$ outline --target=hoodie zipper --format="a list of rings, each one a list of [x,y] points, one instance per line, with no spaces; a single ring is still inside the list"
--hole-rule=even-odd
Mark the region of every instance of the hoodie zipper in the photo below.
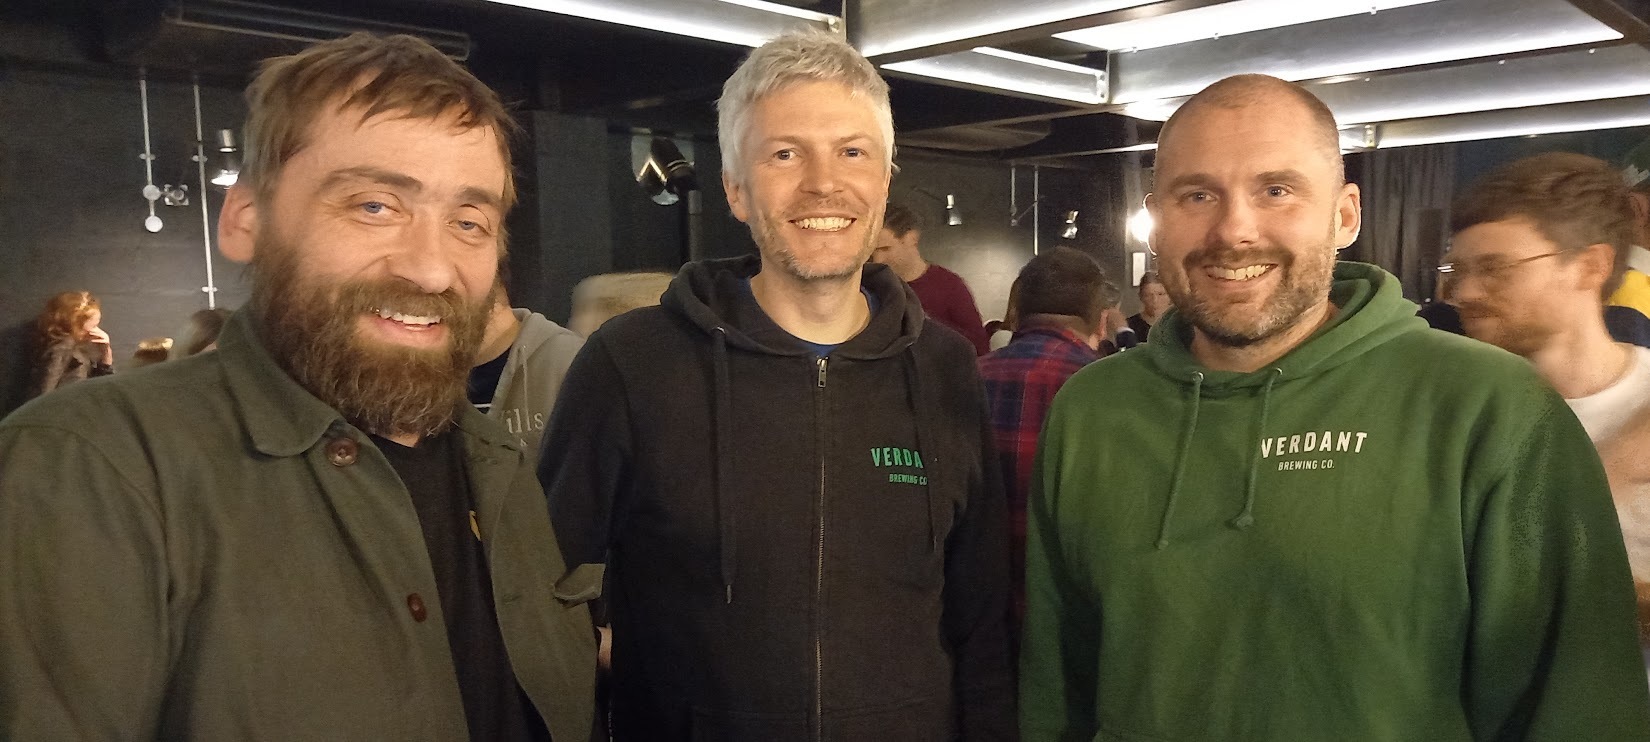
[[[823,586],[825,559],[826,485],[826,460],[825,451],[826,429],[826,391],[828,359],[822,356],[817,359],[817,384],[815,396],[816,422],[816,446],[819,462],[819,488],[818,497],[819,515],[815,605],[814,646],[816,696],[814,706],[812,737],[816,742],[823,741],[823,663],[822,640],[824,614],[823,603]]]

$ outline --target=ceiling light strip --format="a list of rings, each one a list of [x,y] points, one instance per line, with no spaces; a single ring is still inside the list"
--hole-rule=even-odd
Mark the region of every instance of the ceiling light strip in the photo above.
[[[988,48],[979,48],[974,50],[881,65],[883,69],[915,76],[952,82],[1014,95],[1096,105],[1105,102],[1107,94],[1107,76],[1105,71]]]
[[[1132,20],[1053,35],[1059,38],[1105,50],[1142,50],[1198,41],[1227,38],[1240,34],[1344,17],[1373,14],[1397,8],[1439,1],[1434,0],[1234,0],[1227,2],[1163,15]]]
[[[486,0],[495,3],[754,48],[785,32],[811,27],[833,32],[841,31],[841,18],[760,0],[674,0],[668,3],[646,0]]]
[[[1132,52],[1111,53],[1112,102],[1129,103],[1189,95],[1222,78],[1240,72],[1268,74],[1290,80],[1307,80],[1598,43],[1622,38],[1621,34],[1563,0],[1454,0],[1395,9],[1370,16],[1338,18],[1302,26],[1252,32],[1232,37]]]

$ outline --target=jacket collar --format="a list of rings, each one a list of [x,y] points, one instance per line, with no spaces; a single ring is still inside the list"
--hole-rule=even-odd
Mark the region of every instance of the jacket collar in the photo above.
[[[1024,337],[1035,336],[1058,338],[1092,351],[1088,344],[1087,339],[1076,331],[1048,315],[1033,315],[1022,320],[1013,335],[1010,342],[1017,341]]]
[[[220,337],[217,351],[231,396],[239,409],[240,422],[255,448],[261,453],[272,456],[293,456],[310,449],[333,427],[348,425],[340,413],[308,392],[279,366],[261,343],[252,322],[250,309],[234,312]],[[462,404],[456,426],[463,433],[489,445],[503,446],[513,451],[519,451],[519,443],[499,423],[487,419],[468,404]]]

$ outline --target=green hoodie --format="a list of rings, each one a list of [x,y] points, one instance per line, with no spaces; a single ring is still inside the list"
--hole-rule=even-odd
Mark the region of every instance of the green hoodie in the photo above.
[[[1167,740],[1650,740],[1650,695],[1635,638],[1634,594],[1617,521],[1598,455],[1567,406],[1520,359],[1485,344],[1427,329],[1391,275],[1370,265],[1340,263],[1330,297],[1340,311],[1328,325],[1270,367],[1248,374],[1207,370],[1191,356],[1185,320],[1170,312],[1144,349],[1104,359],[1073,376],[1056,398],[1041,443],[1029,508],[1027,624],[1022,652],[1021,714],[1024,739]]]

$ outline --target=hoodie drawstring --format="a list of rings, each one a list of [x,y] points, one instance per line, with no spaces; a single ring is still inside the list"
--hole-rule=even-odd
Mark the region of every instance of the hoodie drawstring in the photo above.
[[[931,439],[924,433],[927,418],[921,396],[920,377],[915,366],[914,355],[908,350],[901,355],[908,396],[911,404],[915,423],[914,444],[919,456],[924,456],[923,469],[927,481],[926,488],[929,529],[929,554],[938,550],[943,527],[940,521],[941,513],[936,492],[940,490],[936,478],[943,469],[934,465],[938,460],[937,454],[924,446],[925,442]]]
[[[733,595],[733,581],[736,558],[735,522],[736,509],[731,502],[727,480],[731,464],[728,449],[730,445],[731,397],[731,386],[728,367],[726,330],[718,325],[713,335],[713,417],[715,461],[713,472],[713,485],[719,534],[720,574],[724,587],[726,604],[731,604]]]
[[[1228,523],[1239,529],[1246,529],[1254,523],[1253,510],[1256,497],[1255,486],[1260,459],[1258,449],[1251,454],[1251,464],[1247,475],[1244,508]],[[1265,435],[1269,412],[1269,403],[1274,384],[1283,372],[1281,368],[1274,367],[1269,374],[1262,393],[1262,407],[1259,423],[1257,441]]]
[[[1202,372],[1194,372],[1192,379],[1193,383],[1190,397],[1191,409],[1181,441],[1171,481],[1171,486],[1163,513],[1156,548],[1160,550],[1169,545],[1168,534],[1174,508],[1178,497],[1190,451],[1191,444],[1196,427],[1201,397],[1201,387],[1205,377]]]

